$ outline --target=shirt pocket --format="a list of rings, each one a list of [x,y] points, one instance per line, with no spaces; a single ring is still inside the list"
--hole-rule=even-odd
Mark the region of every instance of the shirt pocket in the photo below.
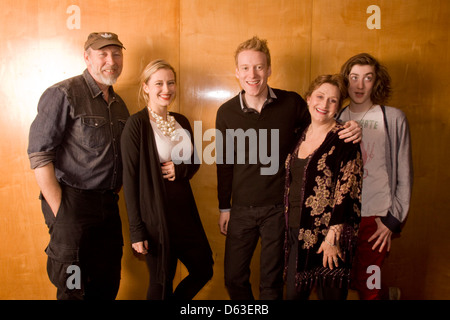
[[[105,118],[101,116],[84,116],[81,118],[82,126],[81,124],[82,136],[82,141],[83,145],[89,148],[98,149],[96,148],[104,147],[107,143],[107,138],[108,134],[106,124],[107,122]]]
[[[125,119],[118,119],[120,133],[122,133],[125,126],[127,120]]]

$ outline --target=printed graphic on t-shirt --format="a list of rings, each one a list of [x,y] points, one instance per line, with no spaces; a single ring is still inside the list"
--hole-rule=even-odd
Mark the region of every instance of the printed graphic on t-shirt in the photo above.
[[[391,204],[390,195],[390,191],[385,159],[386,148],[385,141],[385,130],[383,118],[383,114],[379,106],[376,106],[365,113],[352,113],[348,108],[341,114],[341,119],[345,121],[352,119],[359,123],[363,131],[362,140],[360,144],[362,155],[364,168],[362,198],[362,216],[377,215],[384,215],[387,211]]]

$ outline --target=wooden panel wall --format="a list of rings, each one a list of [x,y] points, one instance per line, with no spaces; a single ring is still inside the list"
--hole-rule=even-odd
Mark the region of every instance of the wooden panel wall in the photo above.
[[[152,59],[165,58],[176,67],[179,78],[179,95],[173,109],[184,113],[201,130],[200,134],[213,127],[217,108],[226,100],[238,93],[239,85],[234,75],[234,51],[239,43],[255,35],[268,39],[272,57],[272,75],[268,82],[271,86],[304,93],[311,79],[319,74],[336,72],[348,57],[362,51],[372,53],[387,65],[393,79],[394,93],[390,105],[401,108],[408,116],[412,130],[415,182],[410,217],[401,236],[394,240],[391,253],[381,274],[384,285],[400,287],[403,299],[450,299],[450,236],[448,232],[450,202],[447,191],[450,186],[450,170],[446,162],[450,155],[448,146],[450,110],[447,105],[450,43],[448,39],[450,4],[447,0],[411,1],[367,0],[286,0],[282,1],[256,0],[170,0],[162,2],[139,0],[108,0],[100,2],[91,0],[13,0],[0,0],[2,6],[0,36],[3,49],[0,53],[0,111],[0,160],[0,299],[54,299],[56,291],[47,278],[45,248],[49,239],[37,196],[38,189],[26,155],[29,127],[36,114],[37,101],[44,90],[51,84],[82,72],[85,67],[82,57],[84,41],[90,32],[107,30],[118,33],[126,48],[124,72],[115,87],[133,114],[143,107],[137,104],[138,80],[142,68]],[[215,273],[213,278],[199,294],[196,299],[228,299],[223,282],[223,258],[225,238],[218,231],[215,166],[203,163],[192,183],[200,213],[215,256]],[[148,278],[145,264],[131,253],[125,207],[122,195],[120,202],[125,242],[122,279],[118,299],[145,299]],[[256,253],[252,266],[252,280],[256,295],[258,287],[258,258]],[[175,284],[185,275],[186,271],[182,265],[177,272]],[[380,23],[380,29],[368,29],[372,24]],[[202,150],[212,142],[203,140]],[[378,11],[367,11],[373,4]]]

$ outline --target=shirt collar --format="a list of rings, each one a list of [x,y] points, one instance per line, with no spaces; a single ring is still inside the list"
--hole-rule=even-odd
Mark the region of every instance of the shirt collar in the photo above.
[[[246,92],[243,90],[239,93],[239,96],[240,104],[242,111],[246,112],[250,112],[254,111],[257,112],[254,109],[247,107],[243,98],[243,94]],[[263,108],[268,104],[272,102],[273,102],[274,99],[277,99],[277,97],[274,92],[270,86],[268,86],[268,96],[262,108]]]

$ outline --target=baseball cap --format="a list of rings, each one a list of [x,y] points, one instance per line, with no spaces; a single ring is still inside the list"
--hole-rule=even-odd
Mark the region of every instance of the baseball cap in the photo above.
[[[123,45],[119,40],[117,34],[109,32],[97,32],[89,34],[87,41],[85,42],[84,49],[86,50],[90,47],[95,50],[97,50],[107,46],[112,45],[118,46],[124,49],[126,48]]]

